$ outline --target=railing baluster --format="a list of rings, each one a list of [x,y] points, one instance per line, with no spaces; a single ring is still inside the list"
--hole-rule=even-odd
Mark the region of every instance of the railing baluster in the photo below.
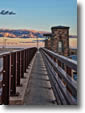
[[[0,57],[0,62],[1,60],[0,65],[0,105],[3,104],[2,99],[3,95],[2,95],[3,83],[2,84],[3,80],[3,65],[2,67],[3,63],[3,57]],[[1,64],[2,64],[2,65],[1,66]]]
[[[6,105],[10,104],[9,103],[9,82],[10,78],[9,80],[10,74],[9,70],[10,72],[10,55],[8,54],[6,55],[4,55],[3,58],[3,84],[2,97],[2,103],[4,103]]]
[[[67,66],[66,67],[66,71],[69,77],[70,76],[73,80],[72,73],[72,69]],[[66,86],[67,90],[72,94],[72,90],[68,87],[70,86]]]
[[[55,85],[51,87],[55,87],[54,92],[54,94],[56,89],[57,91],[56,87],[57,89],[56,84],[57,84],[59,89],[66,100],[68,104],[77,104],[77,100],[76,102],[77,96],[77,86],[76,81],[73,80],[72,70],[78,71],[77,70],[77,62],[70,59],[61,55],[59,55],[51,51],[44,48],[41,48],[40,50],[42,54],[44,59],[45,59],[46,63],[45,61],[46,64],[48,61],[49,65],[47,65],[47,68],[51,69],[50,66],[51,68],[52,66],[52,70],[47,70],[50,72],[52,72],[51,75],[48,76],[50,76],[54,79],[50,81],[52,81],[51,83]],[[60,96],[60,100],[62,100],[61,98]]]
[[[27,49],[27,68],[29,64],[29,49]]]
[[[11,96],[17,95],[16,94],[16,53],[11,53],[11,88],[10,92]]]
[[[26,48],[26,70],[28,68],[28,64],[27,66],[28,60],[28,56],[27,52],[28,52]]]
[[[16,58],[17,62],[17,86],[20,86],[20,52],[17,52],[17,60]]]
[[[26,73],[27,64],[26,66],[27,61],[26,50],[25,51],[25,71]]]
[[[21,78],[24,78],[24,51],[21,51]]]
[[[72,69],[67,66],[66,67],[66,71],[68,74],[69,75],[73,78],[72,73]]]
[[[58,61],[58,66],[61,67],[62,65],[60,61],[58,59],[57,63]],[[63,79],[59,76],[61,80]],[[58,75],[59,75],[59,74],[58,73]]]
[[[1,93],[1,88],[0,91],[0,104],[3,104],[8,105],[9,103],[9,97],[12,96],[18,96],[19,94],[20,93],[16,92],[16,87],[21,85],[20,83],[20,79],[23,78],[24,78],[24,72],[26,72],[26,70],[28,67],[28,66],[32,59],[37,49],[35,48],[29,48],[27,49],[19,50],[11,52],[7,52],[2,54],[0,54],[0,58],[3,58],[3,73],[0,69],[0,77],[2,76],[1,74],[3,74],[3,79],[0,78],[1,82],[0,80],[0,88],[2,87],[2,91]]]

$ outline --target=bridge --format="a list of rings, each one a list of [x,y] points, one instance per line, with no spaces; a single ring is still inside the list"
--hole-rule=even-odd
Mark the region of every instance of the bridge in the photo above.
[[[58,54],[51,51],[45,48],[41,48],[38,50],[34,47],[35,48],[30,48],[19,50],[15,50],[11,52],[0,53],[0,104],[7,105],[22,105],[20,104],[27,105],[50,105],[54,104],[59,105],[76,105],[77,103],[77,80],[76,82],[73,78],[73,72],[77,72],[77,62],[73,60]]]

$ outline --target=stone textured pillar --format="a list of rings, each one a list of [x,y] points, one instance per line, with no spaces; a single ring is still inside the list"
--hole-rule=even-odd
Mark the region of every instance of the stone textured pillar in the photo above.
[[[51,28],[52,32],[52,38],[51,42],[53,46],[52,45],[52,50],[55,52],[65,56],[69,56],[69,27],[63,26],[55,26],[57,27],[53,27]],[[62,43],[62,48],[63,46],[62,52],[59,52],[58,47],[59,47],[58,44],[60,40]]]
[[[45,36],[47,38],[49,38],[45,40],[45,48],[49,49],[50,51],[51,49],[51,42],[52,34],[50,33],[42,35]]]

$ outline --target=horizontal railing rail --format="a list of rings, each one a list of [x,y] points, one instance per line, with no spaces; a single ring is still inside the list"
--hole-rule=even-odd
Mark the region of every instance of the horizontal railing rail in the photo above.
[[[49,76],[51,83],[56,99],[57,104],[77,104],[77,80],[76,82],[73,78],[73,71],[77,71],[77,62],[72,60],[68,58],[55,53],[47,49],[43,48],[40,49],[40,50],[45,62],[49,75]]]
[[[77,61],[75,61],[66,57],[53,52],[45,48],[42,49],[45,51],[46,51],[46,53],[50,54],[52,56],[57,59],[63,63],[64,63],[71,68],[77,71]]]
[[[16,87],[21,85],[20,80],[22,78],[24,78],[24,74],[26,71],[26,70],[37,50],[37,48],[33,47],[34,48],[29,48],[17,50],[15,50],[11,52],[5,52],[0,54],[0,104],[3,104],[8,105],[9,103],[9,96],[14,96],[19,95],[16,91]]]

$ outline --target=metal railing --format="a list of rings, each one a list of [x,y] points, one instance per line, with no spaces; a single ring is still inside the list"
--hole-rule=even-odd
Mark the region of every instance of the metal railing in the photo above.
[[[17,50],[12,52],[7,52],[0,54],[0,104],[3,104],[8,105],[9,103],[9,96],[15,96],[19,94],[16,91],[16,87],[21,85],[20,80],[22,78],[24,78],[24,72],[26,72],[26,68],[27,70],[29,63],[30,65],[30,62],[35,54],[37,50],[37,48],[33,47],[35,48],[29,48],[21,50]]]
[[[73,60],[68,58],[55,53],[49,50],[44,48],[40,48],[40,51],[42,55],[45,62],[46,67],[48,72],[49,77],[52,87],[54,94],[55,95],[57,104],[62,105],[62,104],[65,105],[72,105],[77,104],[77,80],[76,82],[73,78],[73,71],[77,72],[77,62]]]

